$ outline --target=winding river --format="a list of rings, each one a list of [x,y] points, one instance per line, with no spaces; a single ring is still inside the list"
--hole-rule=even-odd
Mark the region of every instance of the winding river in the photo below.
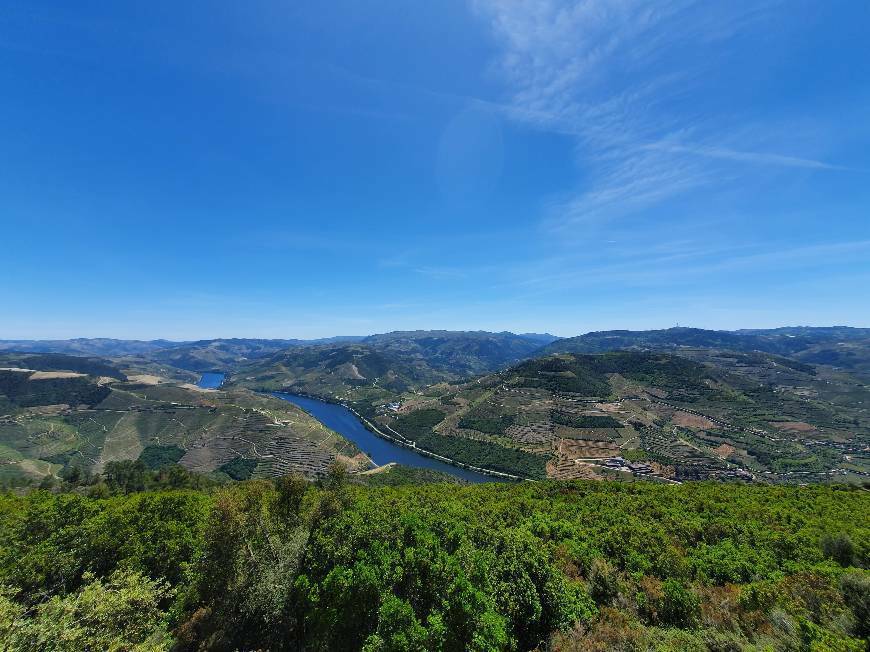
[[[343,406],[293,394],[275,393],[274,396],[290,402],[306,411],[323,424],[353,442],[379,466],[392,462],[414,467],[432,469],[450,474],[472,483],[500,481],[496,478],[443,462],[421,454],[413,450],[395,444],[376,435],[367,429],[355,414]]]

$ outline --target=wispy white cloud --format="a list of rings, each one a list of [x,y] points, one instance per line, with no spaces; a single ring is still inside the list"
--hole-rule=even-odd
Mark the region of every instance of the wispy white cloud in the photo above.
[[[508,86],[507,108],[497,107],[510,117],[542,129],[573,136],[576,142],[580,179],[575,189],[549,202],[545,225],[565,236],[584,224],[606,222],[701,187],[732,180],[747,172],[749,166],[765,165],[808,170],[840,170],[845,168],[806,156],[791,156],[748,148],[725,118],[720,123],[686,110],[674,110],[674,104],[699,92],[700,84],[716,73],[717,57],[727,40],[772,18],[780,3],[776,0],[750,3],[732,2],[715,7],[692,0],[661,0],[653,4],[636,0],[472,0],[472,6],[488,23],[503,49],[495,67]],[[765,132],[763,124],[755,132]]]
[[[445,267],[439,267],[425,266],[416,268],[415,267],[414,272],[420,275],[441,281],[466,279],[467,273],[464,269]]]
[[[824,170],[844,170],[848,168],[815,160],[777,154],[758,152],[739,151],[722,147],[689,146],[675,143],[659,142],[646,145],[642,149],[680,154],[682,153],[705,157],[758,164]]]
[[[535,266],[516,267],[513,271],[513,276],[505,286],[520,291],[515,300],[524,300],[544,294],[573,290],[606,287],[658,287],[664,284],[671,288],[693,283],[702,278],[723,278],[727,275],[757,273],[760,282],[766,273],[780,274],[803,269],[834,269],[845,266],[856,273],[856,263],[865,263],[870,252],[870,240],[831,242],[802,246],[762,248],[754,245],[722,246],[702,246],[695,242],[675,243],[672,251],[655,248],[647,253],[636,250],[613,262],[586,266],[560,257],[538,262]]]

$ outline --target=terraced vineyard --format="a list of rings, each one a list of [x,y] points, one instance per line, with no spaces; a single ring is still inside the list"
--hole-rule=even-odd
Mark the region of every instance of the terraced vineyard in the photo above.
[[[406,393],[398,404],[363,406],[374,413],[374,420],[434,449],[470,450],[490,446],[489,458],[501,458],[501,469],[529,477],[651,479],[670,481],[701,479],[792,481],[861,480],[870,476],[870,420],[859,404],[839,404],[825,398],[839,395],[814,367],[759,354],[723,357],[741,367],[729,370],[704,358],[713,354],[707,350],[696,360],[668,353],[618,352],[594,355],[562,354],[525,362],[505,372],[462,383],[438,384],[419,392]],[[801,395],[786,383],[809,381],[818,373],[823,379],[815,396]],[[759,381],[772,365],[782,372],[783,386]],[[417,430],[421,415],[430,416]]]
[[[111,461],[143,459],[149,466],[169,460],[199,473],[222,473],[229,466],[230,477],[275,476],[297,471],[308,477],[322,476],[332,462],[342,458],[350,467],[364,464],[356,447],[290,403],[244,390],[214,391],[176,383],[147,384],[125,381],[101,383],[90,377],[77,375],[52,380],[51,391],[41,393],[41,405],[32,405],[34,393],[28,389],[26,405],[15,404],[15,396],[6,396],[8,405],[0,419],[0,480],[8,484],[36,483],[47,477],[62,477],[73,472],[98,473]],[[83,386],[92,396],[104,398],[91,404],[60,403],[58,397],[82,397]],[[6,371],[19,377],[33,377],[32,371]],[[30,380],[37,388],[47,380]]]

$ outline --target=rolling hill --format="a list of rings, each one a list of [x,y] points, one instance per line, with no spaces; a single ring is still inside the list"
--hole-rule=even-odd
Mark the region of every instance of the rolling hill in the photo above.
[[[558,354],[529,360],[500,373],[462,382],[436,384],[416,393],[404,393],[399,407],[360,401],[358,409],[380,426],[422,447],[467,463],[532,477],[581,478],[624,478],[647,477],[664,481],[711,478],[751,478],[784,481],[866,477],[870,471],[870,411],[870,388],[854,381],[820,373],[813,367],[768,354],[727,354],[712,362],[710,350],[701,350],[707,358],[695,360],[668,352],[619,351],[600,354]]]
[[[75,338],[63,340],[0,340],[0,351],[24,352],[59,353],[74,355],[111,357],[129,355],[141,355],[164,348],[180,344],[167,340],[156,340],[148,341],[105,338]]]
[[[148,341],[101,338],[81,338],[65,340],[0,340],[0,352],[21,353],[57,353],[78,356],[98,356],[106,358],[125,358],[131,361],[137,359],[171,365],[177,368],[195,372],[225,370],[246,360],[265,356],[290,347],[339,342],[355,341],[363,338],[354,336],[341,336],[311,340],[291,339],[260,339],[244,338],[212,339],[193,341],[152,340]]]
[[[290,348],[272,356],[241,365],[231,378],[231,383],[258,389],[278,390],[308,394],[333,399],[351,400],[384,398],[442,381],[450,381],[497,370],[527,357],[539,349],[542,341],[552,340],[552,336],[518,335],[506,333],[428,331],[413,331],[370,336],[356,342]]]
[[[354,446],[290,403],[240,389],[229,391],[202,390],[194,386],[135,376],[126,381],[71,372],[55,372],[0,369],[0,481],[7,485],[26,484],[53,477],[100,472],[108,462],[139,459],[152,468],[175,462],[192,471],[237,479],[253,476],[276,476],[296,472],[313,478],[324,474],[330,464],[341,457],[350,467],[363,463]]]
[[[22,368],[48,372],[72,372],[95,376],[103,376],[119,380],[126,380],[126,376],[117,365],[110,361],[97,357],[47,353],[0,353],[0,368]]]
[[[509,332],[495,333],[479,331],[398,331],[364,338],[361,343],[375,347],[386,353],[398,353],[422,360],[434,368],[460,375],[474,375],[497,370],[533,355],[543,346],[556,340],[555,336],[535,334],[517,335]]]
[[[757,351],[799,358],[818,355],[820,351],[842,347],[866,347],[870,342],[870,329],[843,327],[786,327],[774,329],[719,331],[691,328],[678,327],[661,330],[635,331],[621,330],[592,332],[578,336],[556,340],[541,349],[541,354],[560,353],[597,353],[616,350],[639,349],[662,350],[677,350],[683,348],[702,348],[749,352]]]

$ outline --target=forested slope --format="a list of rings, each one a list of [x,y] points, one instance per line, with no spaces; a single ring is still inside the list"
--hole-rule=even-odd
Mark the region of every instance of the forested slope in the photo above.
[[[864,490],[826,487],[777,487],[701,483],[673,486],[551,482],[461,487],[446,484],[369,488],[348,484],[335,472],[317,487],[295,478],[241,483],[210,492],[183,490],[96,497],[42,492],[0,496],[0,627],[10,650],[165,649],[194,650],[614,650],[864,650],[870,622],[870,495]]]

